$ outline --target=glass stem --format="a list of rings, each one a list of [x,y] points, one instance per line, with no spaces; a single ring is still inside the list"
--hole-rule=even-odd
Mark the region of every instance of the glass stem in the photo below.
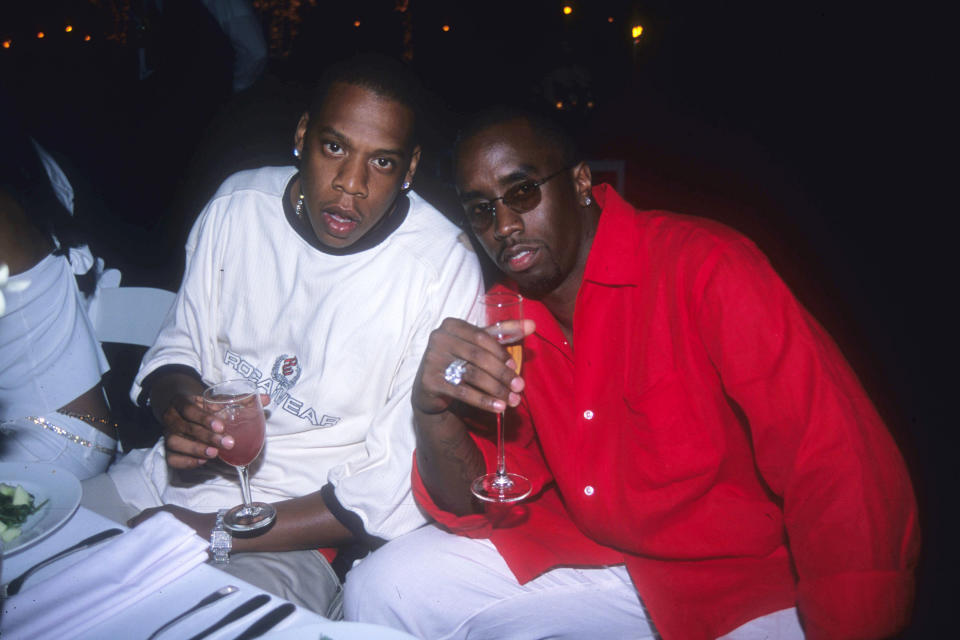
[[[249,485],[247,466],[236,466],[240,481],[243,501],[245,506],[249,507],[252,502]]]
[[[497,432],[498,440],[497,444],[498,448],[497,476],[504,477],[507,475],[505,461],[505,453],[504,436],[503,419],[505,411],[497,413]]]

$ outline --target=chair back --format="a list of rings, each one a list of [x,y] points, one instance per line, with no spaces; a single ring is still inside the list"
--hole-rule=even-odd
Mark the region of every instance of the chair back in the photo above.
[[[97,338],[102,342],[106,342],[152,346],[175,299],[175,294],[164,289],[144,287],[104,287],[99,290],[97,303],[91,307],[90,313]]]

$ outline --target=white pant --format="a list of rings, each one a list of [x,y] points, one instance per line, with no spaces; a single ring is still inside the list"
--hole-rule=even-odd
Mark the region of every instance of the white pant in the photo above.
[[[393,540],[349,571],[344,589],[344,619],[379,624],[401,629],[425,640],[462,639],[479,640],[604,637],[622,639],[657,638],[624,565],[590,569],[558,568],[520,586],[491,542],[453,535],[433,526],[427,526]],[[724,636],[722,640],[802,640],[804,636],[794,608],[760,617]]]

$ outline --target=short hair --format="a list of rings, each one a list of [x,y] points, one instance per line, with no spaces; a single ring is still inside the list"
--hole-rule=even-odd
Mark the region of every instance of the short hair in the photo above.
[[[308,109],[309,119],[314,120],[318,117],[328,93],[334,84],[343,84],[364,88],[382,98],[397,102],[409,108],[413,114],[413,125],[411,133],[411,142],[415,144],[419,139],[417,122],[420,120],[423,92],[419,79],[409,67],[397,60],[377,54],[363,54],[333,64],[324,71],[313,92]]]
[[[552,119],[536,111],[520,107],[505,105],[500,105],[485,109],[468,118],[458,132],[454,144],[454,165],[456,163],[460,148],[466,140],[488,128],[514,120],[524,120],[530,125],[535,134],[554,146],[560,153],[564,166],[573,166],[581,159],[575,140],[565,129]]]

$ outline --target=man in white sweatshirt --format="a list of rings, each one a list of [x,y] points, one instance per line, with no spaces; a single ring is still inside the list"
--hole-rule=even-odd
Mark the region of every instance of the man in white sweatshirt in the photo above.
[[[357,555],[426,522],[409,491],[414,440],[410,392],[430,332],[447,316],[468,318],[483,284],[477,259],[460,230],[410,189],[421,153],[416,138],[412,77],[401,66],[378,59],[355,59],[329,71],[296,128],[294,153],[301,167],[270,167],[235,174],[224,183],[197,220],[188,240],[186,272],[177,299],[154,346],[145,355],[131,395],[150,406],[163,425],[165,438],[152,449],[133,451],[85,490],[85,502],[104,513],[122,500],[125,510],[111,515],[138,523],[158,508],[168,510],[208,538],[217,525],[217,512],[241,501],[235,469],[216,459],[220,449],[234,446],[218,420],[202,410],[198,398],[207,385],[234,378],[252,379],[269,398],[266,443],[250,474],[253,499],[274,504],[278,520],[263,536],[233,539],[228,571],[329,617],[339,616],[339,581],[319,548],[336,548],[341,575]]]

